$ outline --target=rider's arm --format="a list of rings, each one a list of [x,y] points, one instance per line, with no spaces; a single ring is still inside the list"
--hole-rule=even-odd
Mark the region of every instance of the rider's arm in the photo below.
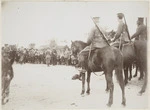
[[[143,28],[140,26],[139,26],[136,31],[136,33],[132,35],[131,39],[138,37],[141,32],[142,32]]]
[[[114,40],[112,41],[114,41],[119,38],[122,32],[123,28],[123,23],[120,23],[118,26],[116,33],[114,37]]]

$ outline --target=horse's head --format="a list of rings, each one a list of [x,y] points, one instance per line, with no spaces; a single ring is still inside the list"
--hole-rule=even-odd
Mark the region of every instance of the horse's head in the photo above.
[[[87,46],[87,44],[81,41],[73,41],[75,42],[71,41],[72,42],[71,46],[71,50],[73,55],[77,55],[77,53],[78,53],[82,50]]]

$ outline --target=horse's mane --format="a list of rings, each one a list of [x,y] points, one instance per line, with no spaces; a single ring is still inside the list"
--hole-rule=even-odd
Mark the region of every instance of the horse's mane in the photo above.
[[[78,53],[82,50],[87,46],[87,43],[84,42],[79,40],[75,40],[77,41],[72,42],[72,46],[73,46],[77,49],[73,52],[77,55],[77,53]]]

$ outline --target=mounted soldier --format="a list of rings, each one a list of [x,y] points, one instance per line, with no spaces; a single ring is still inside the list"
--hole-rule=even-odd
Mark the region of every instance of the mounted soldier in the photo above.
[[[87,40],[87,45],[79,54],[79,55],[83,55],[86,54],[89,58],[90,56],[90,52],[95,49],[98,48],[102,48],[108,46],[108,45],[104,39],[103,36],[104,31],[99,25],[99,17],[93,17],[93,22],[94,20],[95,25],[91,30],[89,34],[89,36]],[[76,73],[75,78],[77,76],[78,79],[81,75],[81,74],[86,72],[86,71],[83,67],[80,71],[79,69],[80,73],[80,75],[77,75]],[[98,29],[98,27],[101,31],[101,34]],[[80,64],[77,65],[80,66]]]
[[[135,40],[147,40],[147,27],[145,26],[143,22],[144,18],[140,17],[139,17],[137,21],[137,26],[138,26],[136,30],[136,33],[133,34],[131,38],[131,39],[135,38]]]
[[[86,51],[89,51],[90,49],[90,51],[95,49],[96,48],[102,48],[106,46],[108,46],[108,45],[104,40],[102,37],[101,33],[99,31],[95,25],[91,30],[89,34],[89,36],[87,40],[87,42],[88,46],[81,51],[80,54],[81,54]],[[102,32],[102,33],[106,32],[99,26],[99,17],[93,17],[93,19],[96,24]]]
[[[124,84],[122,71],[123,67],[123,59],[122,54],[120,50],[114,47],[110,46],[105,36],[98,26],[97,25],[98,21],[99,23],[99,19],[93,19],[95,25],[95,29],[92,29],[92,30],[88,39],[88,41],[87,43],[80,41],[76,41],[72,42],[71,47],[72,53],[76,55],[78,54],[79,64],[78,66],[83,68],[82,69],[79,75],[77,74],[71,78],[74,79],[72,80],[79,79],[79,81],[82,76],[82,89],[81,94],[82,96],[85,92],[85,75],[87,75],[87,80],[86,78],[87,84],[87,88],[86,93],[89,94],[90,94],[90,78],[92,71],[95,75],[95,72],[99,72],[103,71],[104,76],[105,74],[105,79],[107,84],[106,91],[110,91],[109,95],[110,95],[107,106],[111,106],[113,102],[113,94],[114,86],[112,78],[113,71],[114,69],[122,92],[122,105],[125,106],[126,104],[125,94],[124,89]]]
[[[118,20],[118,27],[115,35],[113,39],[112,40],[113,43],[110,45],[117,47],[118,48],[122,48],[122,45],[129,42],[129,37],[127,31],[127,25],[123,22],[124,14],[123,13],[119,13],[117,14]]]

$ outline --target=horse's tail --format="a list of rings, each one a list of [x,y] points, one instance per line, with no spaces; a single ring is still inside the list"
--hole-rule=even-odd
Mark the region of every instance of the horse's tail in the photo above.
[[[116,78],[119,83],[120,85],[121,83],[124,87],[123,74],[123,58],[122,53],[118,50],[117,49],[115,53],[116,55],[115,62],[116,62],[115,66],[115,70]]]

